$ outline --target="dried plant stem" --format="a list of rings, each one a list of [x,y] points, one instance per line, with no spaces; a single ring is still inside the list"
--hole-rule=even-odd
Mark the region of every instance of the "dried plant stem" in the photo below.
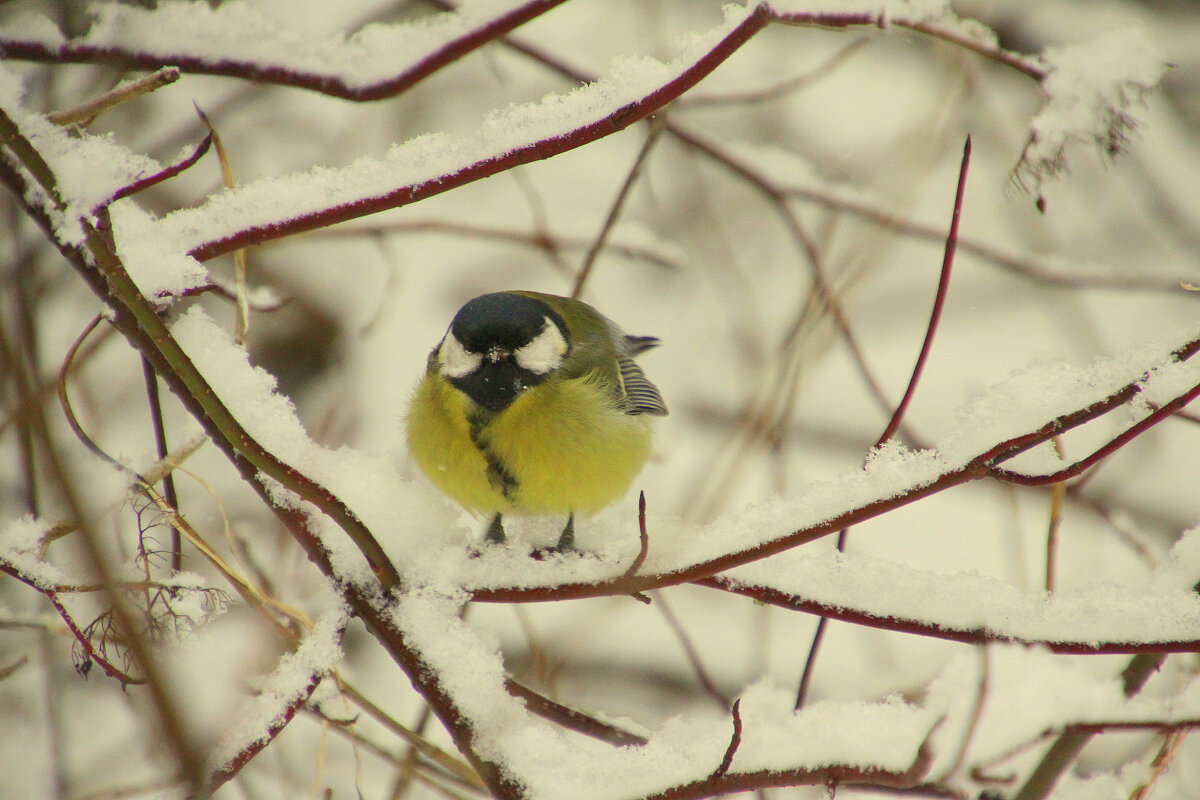
[[[437,765],[464,785],[477,789],[485,788],[478,774],[468,765],[458,758],[437,747],[398,722],[344,679],[338,675],[338,686],[342,693],[356,706],[431,762]]]
[[[1153,776],[1136,789],[1130,796],[1130,800],[1147,800],[1151,793],[1154,786],[1169,766],[1188,733],[1186,730],[1176,730],[1165,734],[1163,742],[1151,765]]]
[[[235,271],[235,305],[237,310],[233,337],[236,344],[243,345],[249,330],[250,318],[249,311],[247,277],[248,266],[246,248],[242,247],[233,252]],[[196,105],[197,114],[209,132],[208,136],[211,140],[217,155],[223,182],[226,188],[231,190],[236,188],[236,181],[227,151],[216,128],[204,112]]]
[[[106,110],[175,82],[180,76],[180,70],[175,67],[162,67],[149,75],[124,83],[94,99],[74,107],[53,112],[47,115],[47,119],[56,125],[87,125]]]
[[[1057,560],[1059,533],[1061,526],[1067,489],[1064,481],[1053,484],[1051,491],[1051,503],[1046,542],[1046,561],[1045,588],[1047,592],[1054,592],[1057,584]],[[1055,437],[1052,441],[1059,458],[1063,458],[1064,454],[1061,437]]]
[[[19,365],[10,374],[30,411],[27,419],[42,456],[42,460],[57,487],[69,514],[78,524],[78,537],[87,565],[105,591],[113,619],[133,662],[146,682],[161,733],[173,755],[183,781],[195,794],[203,794],[206,778],[201,751],[183,721],[158,662],[145,638],[141,634],[136,615],[120,592],[111,587],[114,579],[102,546],[77,489],[78,484],[63,460],[45,418],[42,407],[35,399],[33,382],[15,358],[4,331],[0,328],[0,349],[7,364]],[[0,112],[0,130],[9,119]]]

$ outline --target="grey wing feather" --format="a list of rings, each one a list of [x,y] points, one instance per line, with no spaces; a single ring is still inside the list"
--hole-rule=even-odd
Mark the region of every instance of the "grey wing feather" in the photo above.
[[[623,355],[618,358],[619,370],[626,403],[626,412],[632,415],[647,414],[663,416],[669,413],[657,387],[647,379],[641,368],[635,363],[630,355]]]

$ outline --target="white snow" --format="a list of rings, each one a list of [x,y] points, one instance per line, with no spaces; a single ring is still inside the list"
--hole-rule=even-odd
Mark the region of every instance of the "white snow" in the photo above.
[[[525,785],[531,798],[546,800],[567,797],[590,800],[641,796],[706,776],[720,764],[732,734],[731,718],[706,713],[673,719],[651,735],[648,745],[619,747],[572,735],[525,711],[504,689],[504,669],[495,645],[461,620],[458,613],[466,596],[422,591],[405,594],[396,604],[393,619],[457,703],[457,708],[470,719],[478,752],[495,760]],[[815,769],[837,763],[901,771],[908,769],[937,717],[933,712],[892,700],[876,703],[820,703],[794,714],[785,691],[765,684],[748,688],[741,703],[742,739],[730,772],[776,771],[786,769]]]
[[[1123,150],[1137,126],[1134,109],[1157,84],[1167,70],[1166,57],[1148,38],[1141,26],[1131,26],[1083,44],[1047,48],[1043,56],[1048,73],[1042,84],[1048,102],[1032,121],[1030,144],[1018,169],[1018,177],[1028,175],[1037,179],[1058,174],[1066,168],[1066,148],[1073,141],[1093,141],[1104,150]]]

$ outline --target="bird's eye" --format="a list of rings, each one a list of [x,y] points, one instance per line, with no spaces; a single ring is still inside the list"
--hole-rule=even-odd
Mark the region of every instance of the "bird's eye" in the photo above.
[[[467,350],[452,333],[448,333],[441,344],[438,354],[438,360],[444,373],[451,378],[462,378],[476,371],[482,363],[482,355]]]
[[[543,329],[528,343],[514,351],[514,358],[520,367],[530,372],[540,375],[545,375],[558,368],[569,347],[558,326],[548,318],[544,318]]]

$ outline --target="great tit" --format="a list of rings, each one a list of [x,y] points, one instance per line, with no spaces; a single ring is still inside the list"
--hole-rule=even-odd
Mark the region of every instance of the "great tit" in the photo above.
[[[458,311],[441,342],[430,352],[425,373],[414,392],[407,417],[407,444],[413,460],[436,487],[470,511],[491,518],[485,537],[487,542],[504,543],[503,515],[568,515],[556,549],[561,552],[574,548],[574,514],[595,513],[626,492],[650,453],[651,432],[648,417],[668,414],[660,392],[646,377],[633,358],[660,343],[657,338],[625,335],[616,325],[584,301],[528,291],[507,291],[476,296]]]

